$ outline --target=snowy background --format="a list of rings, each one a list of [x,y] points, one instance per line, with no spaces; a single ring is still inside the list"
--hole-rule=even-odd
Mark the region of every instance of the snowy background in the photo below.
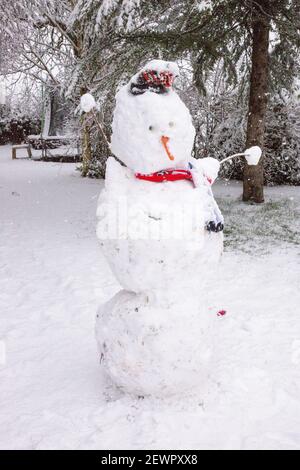
[[[299,222],[300,190],[296,187],[266,188],[266,204],[257,207],[240,203],[241,185],[236,182],[217,182],[214,190],[226,219],[225,254],[211,291],[212,316],[218,309],[226,309],[227,316],[219,318],[214,359],[210,380],[200,397],[181,400],[138,399],[122,395],[105,382],[99,367],[94,334],[95,313],[98,305],[112,296],[119,288],[101,254],[95,235],[97,198],[104,182],[98,180],[82,179],[74,164],[46,163],[22,159],[11,161],[11,146],[1,146],[0,151],[0,384],[0,449],[9,449],[296,449],[300,447],[300,248]]]

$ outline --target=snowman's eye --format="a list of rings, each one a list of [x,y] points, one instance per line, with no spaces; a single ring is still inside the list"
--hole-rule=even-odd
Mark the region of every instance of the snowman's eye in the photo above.
[[[149,127],[149,131],[153,131],[154,130],[154,126],[150,125]]]
[[[169,121],[169,127],[171,127],[171,128],[175,126],[175,124],[172,120],[170,123]]]

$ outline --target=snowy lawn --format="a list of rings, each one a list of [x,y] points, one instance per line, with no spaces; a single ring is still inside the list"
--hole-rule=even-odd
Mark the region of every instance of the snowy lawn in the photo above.
[[[226,248],[222,263],[211,288],[211,306],[213,316],[218,309],[226,309],[227,315],[219,319],[210,385],[204,384],[202,395],[196,398],[172,400],[137,399],[122,395],[105,382],[99,368],[94,333],[94,323],[97,306],[112,296],[119,289],[100,253],[95,234],[95,214],[97,198],[103,182],[94,180],[81,179],[74,165],[34,162],[24,159],[11,161],[10,146],[0,147],[0,388],[0,449],[207,449],[300,449],[300,237],[299,233],[300,187],[267,188],[267,203],[261,206],[245,205],[239,201],[241,190],[240,183],[217,183],[215,190],[226,220]]]

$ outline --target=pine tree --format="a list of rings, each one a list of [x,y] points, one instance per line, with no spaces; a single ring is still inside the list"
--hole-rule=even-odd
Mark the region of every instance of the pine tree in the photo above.
[[[238,83],[242,75],[250,75],[247,139],[246,145],[259,145],[263,147],[264,141],[266,112],[270,92],[278,86],[290,82],[295,74],[295,69],[300,43],[299,35],[300,25],[300,0],[242,0],[208,1],[171,1],[161,2],[155,16],[161,16],[160,27],[158,31],[153,30],[151,21],[146,23],[140,30],[123,36],[128,40],[147,43],[152,42],[160,43],[176,55],[190,53],[194,66],[194,78],[199,90],[205,90],[205,81],[208,71],[213,70],[218,60],[222,59],[228,83]],[[257,167],[245,165],[243,197],[244,201],[263,202],[264,198],[263,191],[263,158]],[[275,37],[277,43],[272,54],[270,55],[271,35]],[[157,2],[150,1],[145,9],[149,12],[149,4],[153,5]]]

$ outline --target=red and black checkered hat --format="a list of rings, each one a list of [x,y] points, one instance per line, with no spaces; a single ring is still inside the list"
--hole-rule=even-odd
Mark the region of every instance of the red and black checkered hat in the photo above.
[[[174,76],[172,72],[166,71],[159,72],[154,70],[148,70],[142,72],[139,78],[144,82],[149,84],[150,85],[154,84],[158,86],[161,85],[167,88],[169,88],[173,85],[175,77]]]
[[[173,73],[169,71],[159,71],[150,69],[148,70],[143,70],[134,81],[131,82],[131,90],[130,90],[133,95],[139,95],[145,93],[146,91],[150,91],[161,94],[167,93],[172,86],[176,77],[175,77]]]

